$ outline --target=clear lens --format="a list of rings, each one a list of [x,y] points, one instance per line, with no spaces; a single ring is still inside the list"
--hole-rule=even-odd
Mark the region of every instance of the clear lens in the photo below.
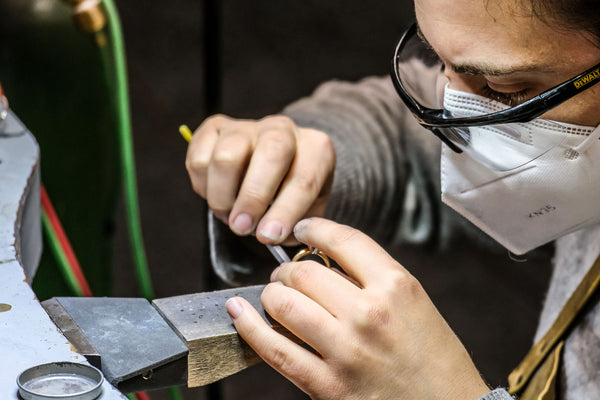
[[[442,109],[441,95],[447,82],[443,74],[439,73],[443,70],[443,63],[436,53],[431,49],[415,34],[406,37],[402,46],[399,52],[396,56],[397,68],[397,72],[396,76],[407,94],[411,97],[418,103],[428,108],[435,109]]]
[[[557,148],[562,151],[576,146],[588,136],[581,134],[581,128],[546,120],[538,119],[527,123],[514,123],[490,126],[476,127],[438,128],[440,132],[448,138],[468,155],[486,166],[495,170],[506,171],[520,167],[538,158],[549,151]],[[577,129],[579,134],[574,133]]]
[[[478,161],[491,168],[498,170],[510,170],[521,166],[539,157],[555,147],[563,145],[566,139],[570,137],[567,143],[570,147],[576,145],[592,131],[582,131],[581,127],[538,118],[528,122],[499,124],[474,127],[464,127],[438,128],[440,132],[459,148]],[[462,118],[489,114],[509,108],[509,106],[487,98],[446,88],[444,94],[444,113],[450,118]]]

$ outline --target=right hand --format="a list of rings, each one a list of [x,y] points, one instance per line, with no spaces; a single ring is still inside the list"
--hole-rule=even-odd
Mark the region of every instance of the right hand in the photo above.
[[[489,390],[460,341],[437,310],[420,283],[373,240],[355,229],[323,219],[313,218],[299,222],[294,229],[297,239],[308,246],[322,250],[338,263],[343,272],[325,267],[314,261],[284,263],[272,273],[271,280],[260,297],[265,311],[292,334],[307,345],[302,345],[273,330],[247,301],[237,297],[227,300],[226,307],[240,336],[270,365],[314,399],[343,400],[389,399],[418,400],[464,400],[481,398]]]
[[[297,243],[290,235],[296,222],[306,217],[323,216],[329,198],[335,165],[335,151],[331,140],[325,133],[318,130],[298,127],[292,120],[284,116],[270,116],[257,120],[243,120],[218,115],[207,118],[196,130],[187,150],[186,165],[194,190],[205,199],[217,218],[228,224],[233,232],[242,236],[255,233],[258,240],[264,244]]]

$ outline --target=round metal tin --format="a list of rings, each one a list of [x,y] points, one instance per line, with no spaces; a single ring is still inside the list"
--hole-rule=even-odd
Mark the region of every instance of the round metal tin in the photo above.
[[[18,376],[17,381],[20,396],[25,400],[92,400],[97,398],[102,391],[103,375],[98,369],[88,365],[70,362],[52,362],[35,366],[24,371]]]

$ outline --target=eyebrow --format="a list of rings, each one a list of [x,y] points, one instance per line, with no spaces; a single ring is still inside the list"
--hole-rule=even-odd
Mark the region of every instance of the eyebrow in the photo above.
[[[552,72],[552,69],[547,67],[533,64],[518,66],[500,66],[482,63],[478,64],[457,64],[449,63],[445,65],[455,72],[455,73],[476,76],[507,76],[519,73],[528,73],[535,72],[537,73]],[[420,27],[417,23],[417,35],[419,38],[428,49],[435,51],[422,32]]]
[[[450,63],[449,66],[455,73],[477,76],[507,76],[519,73],[529,73],[534,72],[538,73],[545,72],[549,72],[549,68],[543,68],[537,65],[509,66],[504,67],[500,66],[481,64],[456,64]]]

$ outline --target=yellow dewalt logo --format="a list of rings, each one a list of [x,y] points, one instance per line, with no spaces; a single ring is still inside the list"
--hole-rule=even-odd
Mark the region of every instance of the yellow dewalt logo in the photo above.
[[[579,79],[574,82],[574,86],[578,89],[600,78],[600,68],[598,68],[585,76]]]

